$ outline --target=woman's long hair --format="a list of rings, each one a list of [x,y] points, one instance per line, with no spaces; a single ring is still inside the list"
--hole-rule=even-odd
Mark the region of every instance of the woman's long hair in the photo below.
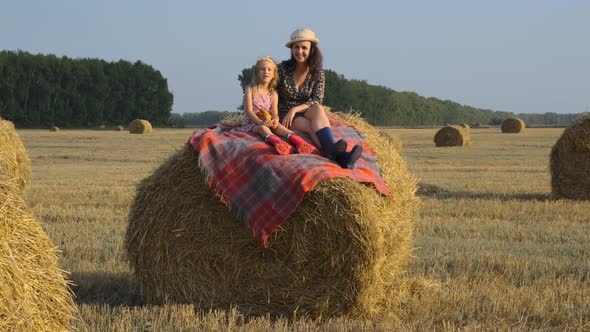
[[[309,67],[309,72],[314,79],[318,77],[323,68],[323,56],[318,46],[316,46],[312,41],[311,45],[310,52],[309,56],[307,60],[307,64]],[[290,70],[294,69],[296,62],[292,53],[292,49],[290,49],[291,55],[291,59],[284,62]]]

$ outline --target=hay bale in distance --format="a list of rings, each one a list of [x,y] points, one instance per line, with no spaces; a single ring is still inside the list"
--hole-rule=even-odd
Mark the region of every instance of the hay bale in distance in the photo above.
[[[61,129],[55,126],[51,126],[49,129],[49,131],[53,132],[57,132]]]
[[[129,132],[133,134],[141,134],[150,133],[152,130],[152,126],[150,122],[146,120],[140,119],[134,119],[129,125]]]
[[[236,304],[243,313],[281,315],[335,316],[343,314],[366,317],[378,316],[389,310],[386,305],[394,303],[401,283],[398,278],[410,256],[413,223],[419,201],[415,194],[416,182],[401,157],[379,131],[354,115],[335,115],[343,119],[364,133],[379,158],[379,165],[393,193],[390,197],[381,196],[374,187],[342,177],[319,183],[313,191],[307,193],[299,207],[269,239],[269,249],[264,249],[244,224],[237,221],[228,208],[220,203],[207,186],[205,177],[198,167],[198,156],[187,148],[179,150],[139,184],[130,212],[125,244],[128,259],[148,303],[194,303],[198,309],[216,308],[227,309]]]
[[[552,192],[555,196],[581,200],[590,200],[590,114],[580,119],[575,123],[566,129],[553,147],[550,156],[550,164]]]
[[[115,127],[111,127],[110,129],[116,131],[125,131],[125,127],[123,126],[113,126]]]
[[[12,122],[4,120],[0,118],[0,178],[4,178],[5,181],[14,181],[21,194],[24,193],[30,185],[31,177],[31,168],[29,158],[25,148],[16,131],[15,127]]]
[[[65,331],[70,329],[70,322],[76,309],[71,292],[62,272],[59,267],[55,248],[39,224],[35,221],[31,212],[14,184],[3,181],[0,176],[0,236],[1,240],[0,251],[0,305],[0,331]]]
[[[503,133],[524,133],[525,129],[525,123],[522,119],[514,117],[510,118],[508,118],[503,121],[501,127],[502,134]]]
[[[435,134],[434,140],[436,147],[444,147],[461,146],[468,145],[470,141],[470,135],[468,131],[466,131],[464,127],[460,126],[453,125],[449,125],[442,128]]]

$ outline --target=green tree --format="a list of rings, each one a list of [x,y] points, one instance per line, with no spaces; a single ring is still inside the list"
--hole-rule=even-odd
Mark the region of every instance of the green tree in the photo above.
[[[133,64],[123,60],[112,63],[97,59],[72,59],[65,57],[58,58],[53,55],[34,55],[21,51],[1,51],[0,56],[0,115],[14,122],[19,127],[34,127],[54,125],[61,127],[91,127],[103,124],[111,125],[128,123],[135,118],[144,118],[156,125],[167,123],[172,109],[173,96],[168,89],[167,81],[160,72],[148,65],[138,61]]]

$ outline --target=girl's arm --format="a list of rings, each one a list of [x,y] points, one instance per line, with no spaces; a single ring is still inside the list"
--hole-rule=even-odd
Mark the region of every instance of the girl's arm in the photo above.
[[[274,90],[272,94],[273,100],[273,101],[270,111],[269,109],[272,118],[271,120],[272,128],[276,128],[277,127],[279,123],[278,106],[278,93]]]
[[[245,90],[243,105],[244,103],[245,116],[248,116],[253,123],[259,125],[263,124],[264,122],[257,117],[253,111],[252,98],[252,92],[250,88],[251,87],[246,87],[246,92]]]

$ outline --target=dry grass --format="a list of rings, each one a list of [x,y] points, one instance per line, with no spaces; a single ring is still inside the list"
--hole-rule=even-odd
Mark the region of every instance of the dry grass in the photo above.
[[[424,197],[421,216],[417,222],[414,237],[415,250],[408,274],[415,282],[411,292],[404,294],[397,310],[403,318],[401,322],[351,320],[343,317],[330,320],[272,320],[264,318],[247,318],[236,312],[194,314],[191,306],[142,306],[143,300],[122,257],[126,219],[135,185],[186,141],[191,129],[159,130],[150,135],[134,135],[111,131],[63,131],[58,135],[39,130],[18,130],[32,160],[33,178],[27,201],[51,239],[63,252],[60,259],[61,267],[73,272],[72,279],[80,285],[75,289],[81,317],[74,327],[91,331],[184,330],[388,330],[395,328],[410,330],[590,330],[590,224],[589,201],[552,200],[548,164],[550,150],[564,129],[529,129],[522,135],[503,135],[496,129],[471,129],[471,139],[474,144],[466,147],[438,149],[431,144],[436,129],[389,129],[384,131],[400,138],[404,145],[404,154],[412,171],[421,180],[419,194]]]

